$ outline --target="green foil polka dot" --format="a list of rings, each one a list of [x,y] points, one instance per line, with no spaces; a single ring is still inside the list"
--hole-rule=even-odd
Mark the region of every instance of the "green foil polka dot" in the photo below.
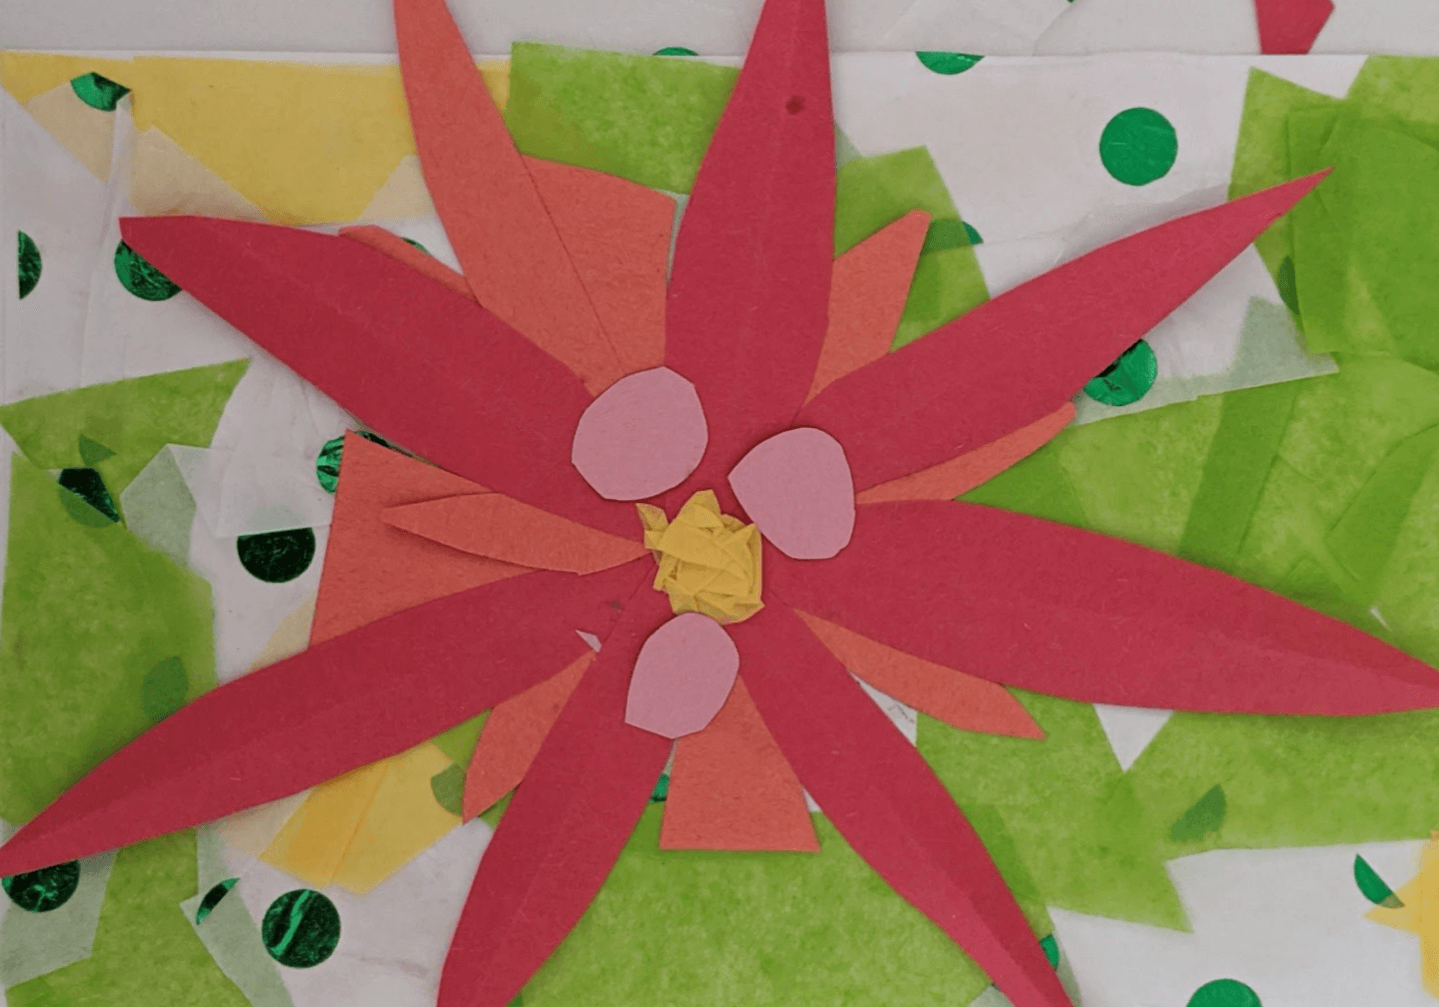
[[[432,794],[439,805],[450,813],[458,816],[462,814],[464,789],[465,789],[465,770],[457,764],[453,764],[431,777],[430,783]]]
[[[341,936],[341,919],[333,902],[320,892],[308,889],[297,889],[277,897],[266,910],[261,926],[261,935],[265,948],[275,961],[290,968],[308,968],[321,964],[333,954]]]
[[[299,577],[310,565],[316,553],[316,538],[311,528],[299,528],[266,533],[238,536],[237,551],[240,562],[248,572],[260,580],[271,583],[284,583]]]
[[[1153,109],[1138,107],[1128,109],[1114,116],[1105,127],[1100,138],[1099,151],[1104,166],[1111,176],[1122,183],[1134,186],[1143,186],[1164,177],[1174,165],[1178,149],[1177,134],[1168,119]]]
[[[228,878],[216,884],[208,890],[197,909],[195,920],[197,925],[206,919],[235,886],[238,882],[239,878]]]
[[[6,877],[1,882],[5,892],[14,904],[25,911],[39,913],[51,911],[65,904],[74,894],[79,885],[81,870],[78,861],[72,861],[35,871]]]
[[[1040,940],[1040,945],[1044,953],[1052,968],[1058,969],[1061,959],[1060,949],[1056,937],[1052,934],[1045,937]]]
[[[128,292],[141,299],[157,302],[167,300],[178,294],[181,288],[148,262],[122,240],[117,246],[114,257],[114,267],[117,277]]]
[[[1356,855],[1353,866],[1354,879],[1362,894],[1375,905],[1393,909],[1402,908],[1404,904],[1388,885],[1362,856]]]
[[[73,78],[70,82],[73,91],[85,104],[103,111],[114,111],[120,99],[130,92],[130,88],[94,72]]]
[[[69,514],[82,524],[98,527],[116,523],[120,520],[120,514],[99,473],[94,468],[68,468],[61,471],[58,482],[62,490],[62,499]]]
[[[180,657],[169,657],[159,662],[147,673],[142,686],[142,701],[145,714],[152,724],[156,724],[179,710],[185,704],[189,683],[183,661]]]
[[[418,241],[410,238],[402,238],[406,243],[428,255],[432,255],[428,248]]]
[[[1205,984],[1194,993],[1188,1002],[1187,1007],[1262,1007],[1262,1002],[1253,989],[1244,983],[1231,979],[1220,979]]]
[[[1084,386],[1083,392],[1091,398],[1103,404],[1117,407],[1129,405],[1140,400],[1153,386],[1157,378],[1157,361],[1151,348],[1144,340],[1140,340],[1128,349],[1111,365]]]
[[[24,299],[35,289],[39,282],[42,271],[42,258],[38,247],[32,238],[23,231],[18,231],[18,254],[17,265],[19,298]]]
[[[667,800],[668,791],[670,782],[670,774],[664,771],[659,778],[652,792],[650,800],[653,802],[663,802]]]
[[[982,60],[982,55],[953,52],[927,51],[917,51],[915,54],[921,64],[933,72],[944,75],[954,75],[962,73],[972,68]]]
[[[316,477],[321,487],[331,494],[336,492],[342,460],[344,439],[343,435],[326,442],[317,456],[316,463]],[[382,447],[393,448],[391,444],[379,435],[366,431],[360,431],[358,435]]]
[[[974,239],[979,234],[959,219],[933,219],[927,229],[924,242],[921,250],[922,254],[946,249],[966,247],[976,243]]]
[[[668,46],[655,51],[654,55],[659,56],[698,56],[697,52],[686,47],[678,46]]]

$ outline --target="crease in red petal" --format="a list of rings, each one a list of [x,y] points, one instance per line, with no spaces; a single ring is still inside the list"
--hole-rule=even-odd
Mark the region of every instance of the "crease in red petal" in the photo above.
[[[288,795],[409,748],[547,678],[588,650],[575,628],[606,633],[618,618],[614,605],[629,597],[647,570],[643,561],[588,577],[538,572],[472,589],[409,609],[317,644],[295,656],[230,682],[190,703],[110,757],[0,847],[0,874],[11,875],[104,851],[205,822]]]
[[[835,658],[790,609],[778,602],[730,630],[741,650],[741,674],[765,722],[803,784],[851,847],[899,894],[930,919],[977,962],[1016,1007],[1070,1007],[1069,1000],[1033,932],[975,831],[927,764]]]
[[[1350,716],[1439,707],[1439,672],[1372,636],[1224,573],[1106,536],[996,509],[963,503],[926,501],[859,506],[854,537],[846,551],[824,564],[803,564],[778,555],[766,565],[766,588],[796,607],[899,650],[1005,685],[1082,701],[1155,708],[1235,713]]]
[[[1325,171],[1153,227],[1084,255],[981,305],[933,333],[830,384],[801,410],[795,424],[823,429],[843,443],[859,491],[935,466],[1013,433],[1062,407],[1089,381],[1199,289],[1324,178]]]
[[[449,951],[441,981],[438,1007],[506,1007],[577,923],[609,873],[644,810],[672,747],[670,740],[624,723],[630,674],[644,640],[672,616],[666,597],[645,587],[638,588],[544,739],[481,861]]]

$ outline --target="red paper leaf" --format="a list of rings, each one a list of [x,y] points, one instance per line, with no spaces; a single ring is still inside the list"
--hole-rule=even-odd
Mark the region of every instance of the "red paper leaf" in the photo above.
[[[631,671],[644,640],[672,616],[666,597],[644,585],[629,598],[617,624],[548,733],[482,859],[451,946],[442,977],[438,1007],[505,1007],[581,918],[612,867],[640,817],[669,754],[671,741],[623,722]]]
[[[409,748],[551,676],[588,650],[576,629],[605,634],[616,621],[616,604],[629,596],[646,572],[643,561],[588,577],[538,572],[462,592],[376,621],[209,692],[148,731],[83,778],[0,849],[0,874],[10,875],[93,854],[215,819],[298,791]]]
[[[766,588],[796,607],[898,649],[999,683],[1087,702],[1200,711],[1344,716],[1439,707],[1439,673],[1373,637],[1226,574],[1105,536],[992,508],[953,502],[908,502],[860,506],[853,541],[841,555],[825,563],[797,563],[773,552],[766,555]]]
[[[928,468],[995,441],[1054,412],[1129,347],[1200,288],[1323,178],[1315,175],[1156,226],[1076,259],[985,303],[928,336],[829,385],[799,413],[794,425],[819,427],[836,437],[844,447],[858,491]]]
[[[1069,1000],[1035,936],[972,827],[920,755],[867,696],[840,663],[789,608],[773,602],[752,619],[729,628],[741,650],[741,674],[765,722],[803,784],[848,843],[897,892],[927,916],[979,964],[1016,1007],[1069,1007]]]
[[[1256,13],[1262,54],[1304,54],[1309,52],[1315,40],[1334,10],[1333,0],[1255,0]]]

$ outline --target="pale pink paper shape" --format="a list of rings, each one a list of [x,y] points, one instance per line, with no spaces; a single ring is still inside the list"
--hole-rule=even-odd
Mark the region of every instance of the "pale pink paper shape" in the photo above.
[[[697,613],[684,613],[670,620],[648,637],[637,657],[627,699],[626,723],[675,740],[706,728],[725,703],[739,671],[739,653],[725,629],[712,619]]]
[[[842,446],[826,432],[808,427],[789,430],[770,438],[751,450],[729,474],[728,481],[741,505],[766,538],[787,556],[796,559],[826,559],[834,556],[849,543],[855,521],[855,495],[851,471]]]
[[[679,485],[696,469],[708,444],[708,427],[695,386],[674,371],[661,367],[626,376],[604,391],[584,412],[577,426],[572,448],[572,463],[594,490],[610,500],[642,500]]]

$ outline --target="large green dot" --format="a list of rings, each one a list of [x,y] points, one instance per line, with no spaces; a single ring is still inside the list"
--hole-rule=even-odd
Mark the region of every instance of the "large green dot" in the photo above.
[[[24,910],[37,913],[50,911],[60,907],[72,897],[78,887],[81,871],[78,861],[72,861],[35,871],[6,877],[0,883],[13,903]]]
[[[689,48],[680,46],[667,46],[655,51],[653,55],[660,56],[698,56],[697,52]]]
[[[969,70],[982,60],[982,55],[954,52],[930,51],[918,51],[914,53],[922,65],[933,72],[944,75],[955,75]]]
[[[114,268],[118,279],[128,292],[135,296],[148,301],[162,301],[170,299],[179,293],[181,288],[147,261],[122,240],[117,246],[114,257]]]
[[[320,892],[308,889],[297,889],[277,897],[266,910],[261,926],[261,935],[266,951],[280,964],[294,968],[307,968],[321,964],[332,955],[340,939],[341,923],[338,911],[333,902]]]
[[[309,528],[299,528],[266,533],[239,536],[237,540],[237,554],[244,568],[256,578],[269,583],[284,583],[299,577],[310,565],[315,555],[317,543],[313,530]]]
[[[1165,176],[1174,165],[1178,151],[1177,135],[1173,126],[1161,113],[1149,108],[1138,107],[1125,110],[1114,116],[1105,127],[1100,138],[1099,150],[1104,166],[1112,177],[1126,185],[1143,186]]]
[[[1233,979],[1220,979],[1205,984],[1194,993],[1188,1002],[1187,1007],[1263,1007],[1260,998],[1248,985]]]
[[[38,284],[42,270],[42,258],[38,247],[32,238],[23,231],[18,231],[18,254],[17,265],[19,298],[23,299],[31,293]]]
[[[114,111],[120,99],[130,92],[130,88],[94,72],[75,77],[71,82],[72,90],[85,104],[103,111]]]
[[[1084,393],[1096,401],[1111,406],[1126,406],[1138,401],[1151,389],[1157,378],[1157,361],[1152,350],[1144,340],[1140,340],[1128,349],[1112,364],[1084,386]]]

